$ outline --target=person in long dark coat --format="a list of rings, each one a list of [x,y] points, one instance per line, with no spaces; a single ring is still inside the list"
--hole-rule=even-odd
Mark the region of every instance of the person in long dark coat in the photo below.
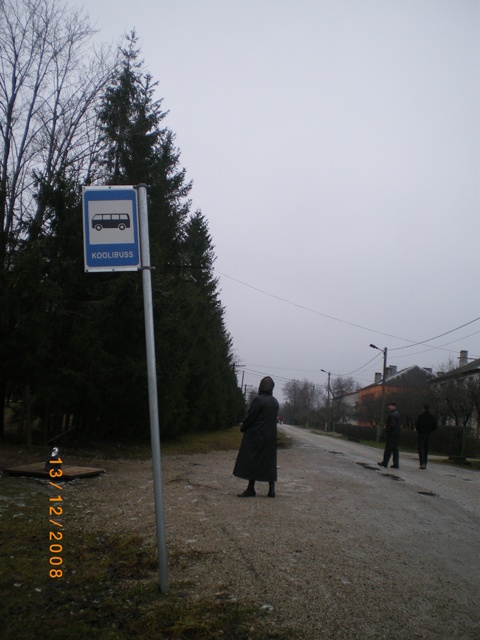
[[[415,426],[417,431],[418,445],[418,450],[420,465],[420,469],[426,469],[428,458],[428,454],[430,434],[437,429],[437,420],[430,412],[430,405],[424,405],[424,410],[417,418]]]
[[[238,497],[252,497],[256,496],[255,487],[255,481],[269,482],[268,497],[275,497],[275,483],[277,479],[277,422],[279,403],[273,395],[274,381],[270,376],[261,379],[258,395],[252,401],[241,428],[243,436],[233,473],[237,477],[248,480],[248,488]]]

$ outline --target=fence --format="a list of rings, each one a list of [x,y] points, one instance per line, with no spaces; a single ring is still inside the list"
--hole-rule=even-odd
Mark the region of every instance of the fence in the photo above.
[[[431,434],[429,449],[432,454],[451,456],[460,456],[462,436],[462,429],[455,427],[440,427]],[[349,438],[356,440],[376,441],[376,427],[370,427],[358,426],[347,424],[336,424],[335,430]],[[407,449],[416,450],[417,446],[417,435],[415,430],[407,429],[402,429],[400,439],[400,446]],[[466,443],[466,457],[472,458],[480,457],[480,439],[468,435]],[[381,441],[385,441],[384,432],[382,432]]]

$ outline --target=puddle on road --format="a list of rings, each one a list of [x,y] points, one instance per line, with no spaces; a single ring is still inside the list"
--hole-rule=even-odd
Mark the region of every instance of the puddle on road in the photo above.
[[[378,466],[373,466],[369,463],[360,462],[356,462],[356,464],[357,464],[368,470],[380,471],[380,467]],[[396,481],[399,481],[404,482],[404,479],[394,474],[388,473],[381,473],[382,476],[390,478]]]
[[[467,482],[471,482],[473,480],[470,478],[463,478],[455,474],[446,474],[450,477],[454,478],[458,478],[462,480]]]
[[[380,470],[378,466],[375,467],[373,466],[369,463],[360,462],[356,462],[356,464],[357,464],[368,470],[380,471],[378,470]]]
[[[342,452],[332,451],[328,451],[328,453],[336,455],[343,455],[341,456],[346,455]]]
[[[381,475],[392,479],[396,481],[404,481],[404,479],[396,475],[388,473],[383,473],[379,475]]]

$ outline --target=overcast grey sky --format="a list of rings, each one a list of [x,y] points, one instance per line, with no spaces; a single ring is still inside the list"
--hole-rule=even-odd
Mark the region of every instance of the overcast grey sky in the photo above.
[[[207,216],[217,255],[216,265],[227,324],[238,360],[245,368],[245,383],[257,386],[262,375],[273,375],[279,398],[284,381],[295,378],[326,384],[324,369],[335,375],[350,375],[366,386],[382,368],[382,354],[369,348],[370,342],[388,350],[388,363],[402,369],[414,364],[434,368],[466,348],[471,356],[480,357],[480,320],[479,292],[480,181],[480,2],[474,0],[139,0],[88,0],[81,2],[105,42],[117,41],[124,32],[136,28],[146,66],[159,83],[158,94],[169,113],[163,123],[174,131],[187,177],[193,181],[192,204]],[[422,345],[415,345],[468,323],[465,327]]]

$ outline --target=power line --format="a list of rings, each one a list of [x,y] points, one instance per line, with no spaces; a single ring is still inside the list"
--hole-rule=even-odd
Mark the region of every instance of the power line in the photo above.
[[[259,288],[244,282],[233,277],[218,271],[215,272],[220,275],[256,291],[290,305],[310,312],[323,317],[345,324],[371,332],[387,336],[393,338],[403,340],[403,338],[369,328],[364,326],[329,315],[310,308],[288,300],[274,294],[265,291]]]
[[[451,353],[455,353],[450,349],[444,349],[444,347],[457,343],[479,334],[480,330],[476,332],[472,333],[455,340],[449,342],[442,345],[436,346],[430,346],[429,348],[413,354],[401,355],[397,355],[396,359],[406,358],[410,358],[413,356],[424,354],[436,349],[446,351]],[[478,356],[474,356],[475,360]],[[390,350],[395,350],[394,348]]]
[[[390,351],[394,351],[412,347],[420,345],[425,345],[429,347],[428,342],[432,341],[444,336],[452,333],[473,323],[480,320],[480,317],[478,317],[460,326],[448,331],[431,338],[409,345],[401,347],[392,348]],[[435,348],[440,348],[438,347],[432,347]]]
[[[320,373],[321,370],[305,369],[291,369],[284,367],[275,367],[253,364],[250,366],[255,366],[265,370],[263,371],[253,370],[245,366],[243,370],[249,374],[253,374],[265,376],[266,375],[271,375],[267,372],[275,369],[291,371],[300,371],[304,373]],[[376,360],[380,358],[380,354],[377,354],[366,363],[357,369],[351,372],[343,374],[338,374],[331,372],[331,375],[337,378],[347,377],[363,369]],[[287,382],[295,380],[295,378],[289,378],[276,375],[275,379],[280,381]],[[324,385],[315,385],[319,387]]]
[[[249,288],[290,305],[310,312],[323,317],[351,326],[365,330],[369,332],[412,343],[404,346],[390,349],[391,351],[396,350],[409,348],[420,345],[432,346],[432,349],[442,349],[433,345],[428,345],[428,342],[439,338],[454,332],[471,324],[480,320],[480,316],[455,328],[429,339],[417,342],[374,329],[329,315],[291,301],[263,290],[219,271],[214,270],[220,275]]]
[[[269,375],[268,372],[263,371],[258,371],[247,368],[245,368],[244,371],[250,374],[254,374],[258,375],[263,376]],[[275,380],[283,381],[284,382],[288,382],[292,380],[291,378],[282,377],[280,376],[275,376]]]
[[[422,345],[431,347],[427,351],[438,349],[449,351],[441,348],[458,341],[453,341],[442,346],[428,345],[429,342],[450,334],[478,321],[480,316],[455,328],[438,335],[422,341],[416,342],[390,334],[372,329],[367,327],[326,314],[275,295],[223,273],[217,271],[218,274],[256,291],[285,303],[335,321],[371,332],[413,343],[402,347],[391,348],[390,352]],[[346,377],[351,376],[365,368],[380,357],[380,353],[375,356],[362,366],[348,373],[340,374],[331,373],[336,377]],[[306,373],[318,373],[318,370],[292,369],[285,367],[264,367],[264,365],[250,365],[256,366],[262,369],[276,370],[299,371]],[[267,372],[245,368],[245,373],[265,376]],[[295,379],[277,375],[276,378],[279,382],[289,382]],[[466,336],[476,335],[477,332]]]
[[[342,374],[338,377],[345,377],[350,376],[365,368],[366,367],[374,361],[380,358],[380,353],[378,353],[370,360],[368,362],[357,369],[351,372],[344,374]]]

